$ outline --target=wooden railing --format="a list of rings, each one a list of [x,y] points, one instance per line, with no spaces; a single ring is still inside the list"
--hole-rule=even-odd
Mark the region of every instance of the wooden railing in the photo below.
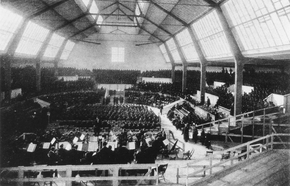
[[[20,167],[0,168],[0,185],[4,185],[8,183],[15,183],[19,186],[23,186],[25,182],[34,183],[49,183],[50,185],[55,184],[60,185],[71,186],[73,182],[91,182],[103,180],[112,181],[112,185],[115,186],[119,185],[118,181],[125,180],[137,180],[137,185],[146,180],[156,180],[156,185],[158,185],[158,164],[112,164],[108,165],[75,165],[53,166],[47,166],[43,165],[27,167],[19,166]],[[119,173],[126,171],[130,171],[130,170],[136,173],[141,170],[143,174],[142,176],[136,176],[136,174],[133,176],[124,176]],[[109,176],[97,176],[96,172],[100,170],[104,170],[110,172]],[[53,172],[53,175],[50,177],[42,177],[40,173],[46,173]],[[40,175],[36,177],[26,177],[33,172]],[[154,176],[150,176],[152,170],[153,168],[155,172]],[[90,170],[92,174],[87,174]],[[55,174],[57,171],[57,175]]]
[[[279,113],[280,111],[281,106],[277,106],[273,107],[265,108],[249,112],[234,116],[202,124],[196,126],[199,128],[207,128],[211,134],[222,135],[226,135],[226,141],[227,139],[231,128],[235,128],[236,124],[239,122],[242,128],[249,125],[253,125],[253,127],[252,136],[248,136],[243,134],[243,130],[241,130],[241,135],[239,135],[241,138],[241,143],[243,143],[243,137],[252,137],[252,139],[257,138],[262,136],[256,136],[254,134],[255,117],[262,117],[263,121],[262,120],[263,126],[263,132],[262,137],[266,135],[265,131],[266,123],[266,116],[270,116]],[[227,127],[223,129],[222,130],[221,124],[224,124],[227,123]],[[270,125],[269,128],[273,128]]]
[[[172,146],[176,141],[176,140],[178,141],[176,146],[181,150],[184,152],[185,150],[185,143],[181,141],[178,139],[177,139],[173,136],[173,132],[169,131],[168,131],[166,135],[168,140],[171,145]]]
[[[205,158],[196,160],[190,163],[185,167],[179,167],[177,170],[177,184],[180,178],[186,178],[186,186],[190,178],[201,177],[205,177],[207,172],[209,175],[213,173],[215,168],[222,167],[224,168],[228,166],[233,165],[243,159],[248,159],[260,154],[261,153],[269,150],[273,150],[275,145],[288,145],[290,148],[290,141],[289,143],[290,134],[271,134],[248,142],[237,146],[232,148],[227,149],[223,151],[217,151],[211,152],[209,156]],[[187,174],[180,175],[179,173],[181,168],[187,169]],[[281,142],[281,137],[287,137],[287,140]],[[200,165],[200,162],[206,162],[206,164]],[[193,170],[195,171],[189,174],[189,170]],[[280,138],[277,140],[274,138]]]

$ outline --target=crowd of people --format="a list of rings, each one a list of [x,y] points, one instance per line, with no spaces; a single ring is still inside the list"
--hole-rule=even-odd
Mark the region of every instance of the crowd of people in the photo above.
[[[59,74],[64,76],[77,75],[93,75],[92,79],[83,79],[72,82],[66,82],[56,79],[53,74],[53,69],[43,68],[41,72],[41,83],[45,94],[37,98],[50,103],[50,109],[44,108],[30,99],[1,110],[1,146],[5,151],[0,160],[10,166],[23,165],[22,160],[26,166],[29,161],[23,161],[26,158],[35,158],[39,156],[27,151],[27,147],[31,142],[38,145],[34,152],[37,154],[42,143],[51,139],[52,135],[43,134],[49,122],[54,122],[61,120],[59,124],[63,127],[83,128],[87,133],[92,132],[96,135],[113,132],[117,133],[123,129],[125,134],[118,136],[119,148],[125,147],[133,139],[140,142],[138,135],[145,135],[146,131],[156,131],[160,130],[159,118],[145,106],[123,105],[118,105],[119,101],[114,101],[115,105],[109,105],[110,99],[107,104],[101,105],[106,90],[93,90],[96,83],[124,83],[135,84],[138,76],[169,77],[169,71],[154,71],[148,72],[116,70],[89,70],[83,69],[79,71],[73,68],[59,68]],[[285,94],[290,92],[289,74],[283,73],[268,73],[244,71],[244,83],[251,85],[255,88],[251,93],[243,95],[243,112],[254,110],[265,107],[272,107],[272,103],[265,102],[263,99],[271,93]],[[175,101],[181,96],[187,99],[192,99],[181,92],[181,84],[182,71],[176,70],[176,82],[171,84],[153,83],[138,83],[132,89],[125,92],[125,102],[159,107]],[[178,129],[183,131],[185,141],[190,140],[189,133],[190,129],[194,130],[192,140],[197,142],[199,138],[201,143],[209,147],[211,137],[206,134],[197,134],[196,130],[200,129],[198,125],[212,121],[211,117],[202,118],[196,114],[189,104],[174,106],[168,113],[168,117]],[[233,95],[228,91],[228,87],[233,81],[234,75],[232,71],[224,70],[220,72],[207,72],[207,83],[211,84],[215,80],[226,82],[224,86],[214,89],[208,87],[207,92],[220,96],[216,106],[222,106],[233,109]],[[49,164],[57,164],[61,162],[76,164],[81,163],[96,163],[104,161],[99,159],[102,155],[93,160],[84,155],[76,156],[78,160],[71,160],[71,152],[76,152],[78,147],[72,143],[70,152],[66,152],[68,159],[64,160],[59,153],[61,146],[53,145],[41,153],[49,159],[32,160],[40,163],[44,160]],[[23,68],[12,68],[12,88],[22,88],[24,95],[34,94],[36,77],[34,67],[28,66]],[[200,71],[188,71],[188,92],[192,93],[199,89]],[[36,139],[30,140],[15,137],[25,133],[36,133]],[[130,158],[131,162],[139,155],[137,162],[146,162],[146,155],[135,152],[136,157]],[[146,152],[151,145],[145,142],[149,147],[140,146],[141,152]],[[107,149],[102,150],[109,152],[109,146],[102,141],[102,145]],[[57,139],[61,133],[51,132]],[[101,148],[97,151],[88,153],[102,154]],[[51,136],[42,140],[40,136]],[[1,82],[1,88],[5,88],[5,84]],[[60,158],[55,162],[54,156]],[[81,89],[86,91],[72,92]],[[121,162],[112,158],[115,163]],[[264,82],[269,82],[266,87]],[[160,148],[161,143],[157,140]],[[71,142],[71,138],[66,140]],[[129,133],[131,137],[127,138]],[[208,107],[211,105],[204,104]]]
[[[156,107],[160,107],[161,105],[165,105],[173,102],[178,100],[179,98],[175,96],[170,96],[172,95],[157,93],[151,92],[133,91],[127,90],[125,91],[126,103],[128,103],[139,104],[152,106]]]
[[[118,70],[100,69],[93,69],[93,75],[95,79],[96,83],[101,84],[135,84],[137,80],[137,77],[141,76],[140,75],[140,71],[136,70]]]
[[[192,108],[190,104],[186,102],[185,102],[181,104],[178,104],[170,109],[168,113],[167,112],[167,117],[170,119],[177,130],[181,130],[184,138],[184,141],[187,142],[190,140],[194,141],[196,144],[199,140],[202,145],[204,145],[210,149],[211,147],[211,134],[209,133],[205,133],[203,127],[209,127],[207,126],[200,127],[199,125],[201,124],[210,122],[212,120],[210,116],[208,116],[205,118],[198,116],[195,112],[194,108]],[[200,130],[200,134],[199,135],[198,129]]]
[[[97,134],[92,129],[80,127],[60,127],[49,130],[40,131],[33,133],[26,133],[18,137],[14,140],[10,142],[10,146],[6,149],[5,153],[9,153],[9,156],[5,156],[2,166],[29,166],[46,164],[47,165],[68,165],[107,164],[147,163],[155,163],[156,158],[166,147],[162,140],[166,139],[165,133],[160,132],[153,133],[142,129],[134,133],[130,130],[120,129],[117,134],[111,131]]]

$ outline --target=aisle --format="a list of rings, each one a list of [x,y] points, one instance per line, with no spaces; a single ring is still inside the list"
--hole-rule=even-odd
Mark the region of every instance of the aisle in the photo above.
[[[175,138],[185,143],[185,151],[192,150],[193,147],[195,151],[191,159],[192,160],[171,160],[165,159],[161,160],[157,160],[156,163],[160,164],[164,164],[168,163],[168,167],[166,171],[165,176],[166,182],[161,182],[164,184],[172,183],[176,183],[176,180],[177,168],[179,168],[179,173],[182,174],[186,174],[186,168],[184,168],[188,163],[193,162],[199,159],[205,158],[206,152],[208,149],[204,146],[203,146],[199,143],[195,144],[195,143],[191,141],[187,142],[184,141],[183,136],[181,131],[176,129],[175,127],[168,118],[166,114],[160,115],[160,111],[156,108],[150,107],[150,108],[155,114],[160,116],[161,120],[161,128],[164,128],[166,132],[167,131],[171,130],[173,133]],[[185,185],[186,179],[182,178],[179,180],[179,184],[172,184],[175,185]],[[207,164],[207,162],[202,161],[199,163],[203,164]],[[192,182],[195,179],[191,179]],[[200,178],[195,178],[196,180]]]
[[[157,108],[153,107],[149,107],[157,116],[159,115],[161,119],[161,128],[164,128],[166,132],[167,131],[171,130],[173,133],[175,138],[185,143],[185,151],[192,150],[193,147],[195,150],[194,154],[192,159],[199,159],[205,157],[206,152],[208,149],[204,146],[203,146],[199,143],[195,144],[193,141],[185,142],[183,138],[182,131],[176,129],[175,127],[169,119],[168,119],[166,114],[164,114],[160,116],[160,110]]]

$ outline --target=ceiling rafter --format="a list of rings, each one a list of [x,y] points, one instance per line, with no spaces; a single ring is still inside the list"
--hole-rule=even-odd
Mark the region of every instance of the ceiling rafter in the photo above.
[[[117,1],[105,7],[101,10],[98,12],[101,12],[116,4],[117,4]]]
[[[142,26],[139,24],[138,20],[136,20],[138,27],[146,32],[151,36],[154,37],[163,43],[164,41],[158,37],[154,35],[154,34],[150,32]]]
[[[71,20],[67,20],[63,25],[61,25],[52,31],[56,31],[60,29],[65,27],[66,26],[67,26],[80,19],[88,15],[89,8],[87,11],[75,18]],[[100,11],[100,12],[103,11],[111,6],[112,6],[117,3],[115,2],[111,4],[101,10]]]
[[[87,30],[95,26],[95,24],[93,24],[89,26],[81,30],[80,30],[72,35],[67,38],[70,39],[76,36],[77,35],[78,35]]]
[[[53,10],[58,16],[62,17],[65,21],[65,22],[69,22],[69,20],[68,20],[61,15],[54,9],[56,7],[52,8],[52,12]],[[48,6],[50,5],[42,0],[40,0],[41,2]],[[73,27],[77,29],[78,30],[80,29],[76,28],[73,24]],[[63,0],[65,2],[69,0]],[[62,26],[62,25],[61,24],[61,26]],[[97,31],[97,30],[96,29],[96,31]]]
[[[169,12],[169,11],[165,9],[161,6],[152,0],[150,0],[151,3],[159,9],[166,13],[168,15],[169,15],[175,19],[179,22],[184,26],[185,26],[189,25],[184,21],[171,12]],[[180,0],[174,5],[174,6],[171,10],[175,8]]]
[[[218,3],[217,3],[212,0],[202,0],[204,1],[210,5],[210,6],[214,7],[218,5]]]
[[[48,4],[42,1],[42,3],[46,5],[46,7],[31,15],[27,16],[27,19],[32,19],[44,13],[57,7],[58,6],[59,6],[64,3],[70,0],[63,0],[58,2],[57,2],[51,5]]]
[[[172,33],[171,33],[167,30],[162,27],[145,16],[142,11],[140,7],[136,1],[137,5],[135,6],[138,6],[141,14],[142,15],[138,16],[139,17],[143,18],[149,22],[154,25],[158,28],[162,30],[166,33],[170,35],[171,37],[172,35]],[[134,11],[130,9],[130,8],[126,6],[121,3],[120,3],[122,6],[134,13]],[[137,14],[136,16],[137,18]]]
[[[114,14],[118,9],[118,7],[116,8],[109,14],[94,14],[96,15],[100,16],[99,15],[103,16],[107,16],[103,19],[103,21],[107,20],[110,16],[114,16]],[[91,13],[91,15],[92,15],[92,14]]]

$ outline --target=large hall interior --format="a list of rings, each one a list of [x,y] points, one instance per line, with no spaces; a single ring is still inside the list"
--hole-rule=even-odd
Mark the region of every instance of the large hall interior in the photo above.
[[[290,180],[290,0],[0,0],[0,60],[1,64],[0,163],[0,186],[89,186],[158,185],[191,186],[274,185],[289,186]]]

